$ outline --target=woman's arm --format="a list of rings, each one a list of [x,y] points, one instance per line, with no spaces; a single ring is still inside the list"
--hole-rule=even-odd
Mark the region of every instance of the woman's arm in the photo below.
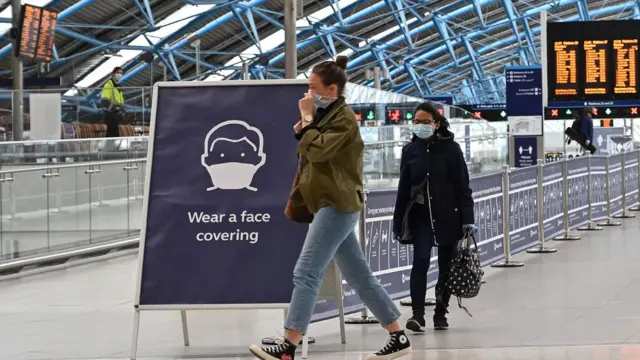
[[[342,119],[334,119],[329,128],[322,132],[313,124],[302,129],[298,135],[300,141],[298,147],[298,154],[303,155],[307,158],[309,162],[325,162],[330,160],[352,143],[360,133],[355,119],[344,118]]]
[[[409,156],[405,146],[402,152],[401,158],[400,173],[397,195],[396,196],[396,201],[393,218],[393,228],[394,236],[401,236],[403,229],[402,225],[406,211],[406,208],[410,200],[411,182],[408,160]]]
[[[470,183],[468,170],[464,156],[459,144],[457,142],[453,142],[454,146],[451,155],[451,159],[450,166],[448,166],[450,179],[454,187],[457,205],[460,211],[461,221],[463,225],[474,224],[474,201],[472,195],[472,191],[469,184]]]

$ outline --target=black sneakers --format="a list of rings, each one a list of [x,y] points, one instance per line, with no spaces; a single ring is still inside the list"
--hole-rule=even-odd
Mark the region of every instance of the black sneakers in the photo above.
[[[442,314],[437,314],[433,316],[434,329],[437,330],[446,330],[450,327],[447,320],[446,315]]]
[[[367,360],[389,360],[396,359],[411,353],[411,346],[409,341],[407,337],[403,331],[398,331],[390,334],[387,342],[383,348],[372,356],[368,357]]]
[[[261,346],[251,345],[249,349],[257,358],[264,360],[294,360],[295,356],[296,346],[292,344],[292,343],[285,339],[283,343],[271,346]]]
[[[407,321],[406,326],[406,328],[414,332],[420,333],[424,333],[425,331],[426,323],[423,315],[419,315],[415,314]]]

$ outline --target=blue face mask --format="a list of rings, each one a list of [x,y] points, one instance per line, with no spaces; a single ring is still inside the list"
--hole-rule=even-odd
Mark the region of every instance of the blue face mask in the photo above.
[[[427,139],[429,137],[433,135],[433,128],[431,125],[421,124],[413,124],[412,129],[413,133],[418,137],[423,139]]]
[[[333,103],[336,99],[334,98],[325,97],[320,95],[314,94],[312,94],[314,103],[314,110],[316,110],[320,108],[326,108]]]

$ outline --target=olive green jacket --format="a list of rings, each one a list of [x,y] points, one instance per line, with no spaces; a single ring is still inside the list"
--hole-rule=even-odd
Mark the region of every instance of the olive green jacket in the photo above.
[[[343,98],[339,98],[329,112],[318,122],[307,126],[298,135],[300,139],[297,151],[299,155],[298,173],[300,174],[299,191],[291,195],[293,202],[300,206],[304,204],[313,215],[324,206],[331,206],[341,212],[358,212],[363,206],[363,157],[364,145],[354,113],[345,102]]]

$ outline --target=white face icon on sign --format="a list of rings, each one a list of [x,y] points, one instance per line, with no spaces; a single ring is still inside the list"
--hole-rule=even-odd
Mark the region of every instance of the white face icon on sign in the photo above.
[[[264,143],[263,135],[260,130],[240,120],[228,120],[217,125],[208,132],[204,142],[204,152],[201,157],[201,163],[209,173],[213,187],[206,188],[208,192],[218,189],[225,190],[232,190],[247,189],[253,191],[258,191],[251,184],[256,173],[266,162],[266,155],[263,151]]]

